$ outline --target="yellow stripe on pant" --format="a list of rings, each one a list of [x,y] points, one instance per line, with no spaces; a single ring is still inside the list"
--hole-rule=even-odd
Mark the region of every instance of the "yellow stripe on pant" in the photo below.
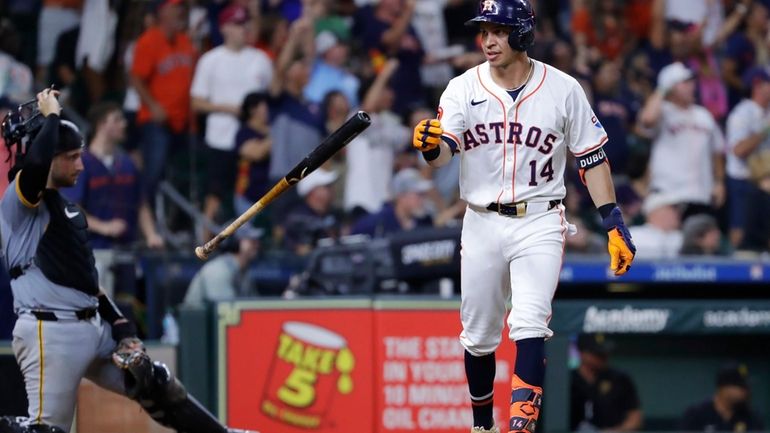
[[[44,369],[43,329],[42,327],[43,321],[38,320],[38,333],[39,355],[39,403],[38,412],[36,421],[40,425],[43,412],[43,391]]]

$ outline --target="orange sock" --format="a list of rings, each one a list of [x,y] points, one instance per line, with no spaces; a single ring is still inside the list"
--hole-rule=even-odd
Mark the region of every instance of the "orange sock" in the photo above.
[[[512,378],[512,386],[510,410],[509,433],[533,433],[535,432],[542,402],[543,388],[527,384],[514,374]]]

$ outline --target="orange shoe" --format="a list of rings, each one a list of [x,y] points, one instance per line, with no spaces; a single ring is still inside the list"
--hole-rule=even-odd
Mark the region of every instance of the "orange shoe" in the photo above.
[[[543,391],[541,387],[532,386],[521,380],[515,373],[512,378],[512,386],[510,410],[509,433],[533,433],[535,432],[542,402],[542,395]]]

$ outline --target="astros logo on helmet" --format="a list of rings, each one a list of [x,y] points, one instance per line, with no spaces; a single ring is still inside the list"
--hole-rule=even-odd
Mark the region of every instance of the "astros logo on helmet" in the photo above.
[[[482,3],[482,12],[486,12],[487,11],[491,12],[497,9],[497,5],[498,6],[494,0],[483,0]]]
[[[521,51],[525,51],[532,46],[534,40],[535,18],[533,9],[528,0],[481,0],[479,4],[479,11],[476,17],[466,22],[466,25],[475,25],[482,22],[487,22],[499,24],[512,27],[508,40],[509,44],[514,50]]]

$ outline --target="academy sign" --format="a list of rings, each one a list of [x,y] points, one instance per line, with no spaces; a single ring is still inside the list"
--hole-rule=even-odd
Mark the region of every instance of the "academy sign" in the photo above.
[[[595,332],[616,333],[656,333],[664,330],[671,315],[671,310],[664,308],[634,308],[629,305],[619,308],[600,308],[595,306],[591,306],[586,309],[583,324],[583,331],[589,333]]]

